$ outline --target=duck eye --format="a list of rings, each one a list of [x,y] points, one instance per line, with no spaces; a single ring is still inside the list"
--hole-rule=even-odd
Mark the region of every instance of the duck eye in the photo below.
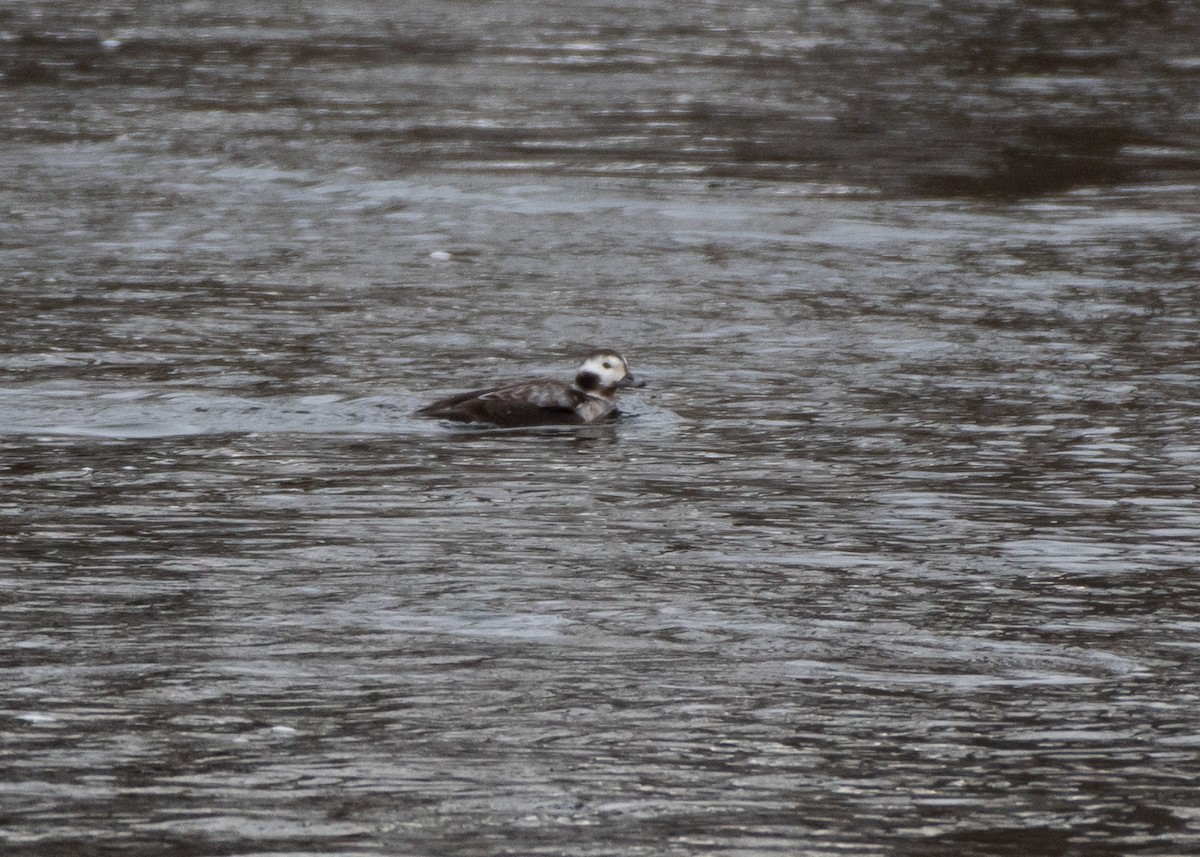
[[[605,362],[602,364],[604,369],[611,369],[613,365],[609,362]]]

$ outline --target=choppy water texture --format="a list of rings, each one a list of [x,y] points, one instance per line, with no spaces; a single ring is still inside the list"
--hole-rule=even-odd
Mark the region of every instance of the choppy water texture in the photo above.
[[[1200,853],[1200,581],[1200,185],[1200,15],[1186,2],[974,3],[363,3],[9,3],[0,10],[0,844],[15,855],[1178,855]],[[617,345],[652,386],[626,394],[619,422],[573,430],[478,431],[413,419],[418,403],[498,377],[570,373],[582,349]]]

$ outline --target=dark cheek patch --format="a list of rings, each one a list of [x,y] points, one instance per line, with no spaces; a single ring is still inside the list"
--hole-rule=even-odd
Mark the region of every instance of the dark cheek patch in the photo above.
[[[576,377],[575,381],[578,388],[585,391],[595,389],[599,384],[599,378],[595,373],[589,372],[580,372]]]

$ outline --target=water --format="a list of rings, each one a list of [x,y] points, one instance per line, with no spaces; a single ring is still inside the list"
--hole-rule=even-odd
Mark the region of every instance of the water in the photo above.
[[[230,4],[14,6],[0,16],[3,313],[0,317],[0,760],[4,851],[15,854],[620,854],[1182,855],[1200,850],[1197,651],[1200,446],[1195,119],[1195,14],[1184,4],[1022,8],[1024,4],[811,4],[801,9],[554,4]],[[412,418],[418,404],[482,381],[537,372],[565,377],[592,344],[617,345],[650,387],[625,393],[619,422],[574,430],[474,431]]]

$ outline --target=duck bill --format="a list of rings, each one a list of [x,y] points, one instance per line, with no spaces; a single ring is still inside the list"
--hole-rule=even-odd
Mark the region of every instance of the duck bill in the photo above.
[[[642,387],[646,386],[646,382],[636,377],[631,373],[626,375],[620,380],[614,385],[620,388]]]

